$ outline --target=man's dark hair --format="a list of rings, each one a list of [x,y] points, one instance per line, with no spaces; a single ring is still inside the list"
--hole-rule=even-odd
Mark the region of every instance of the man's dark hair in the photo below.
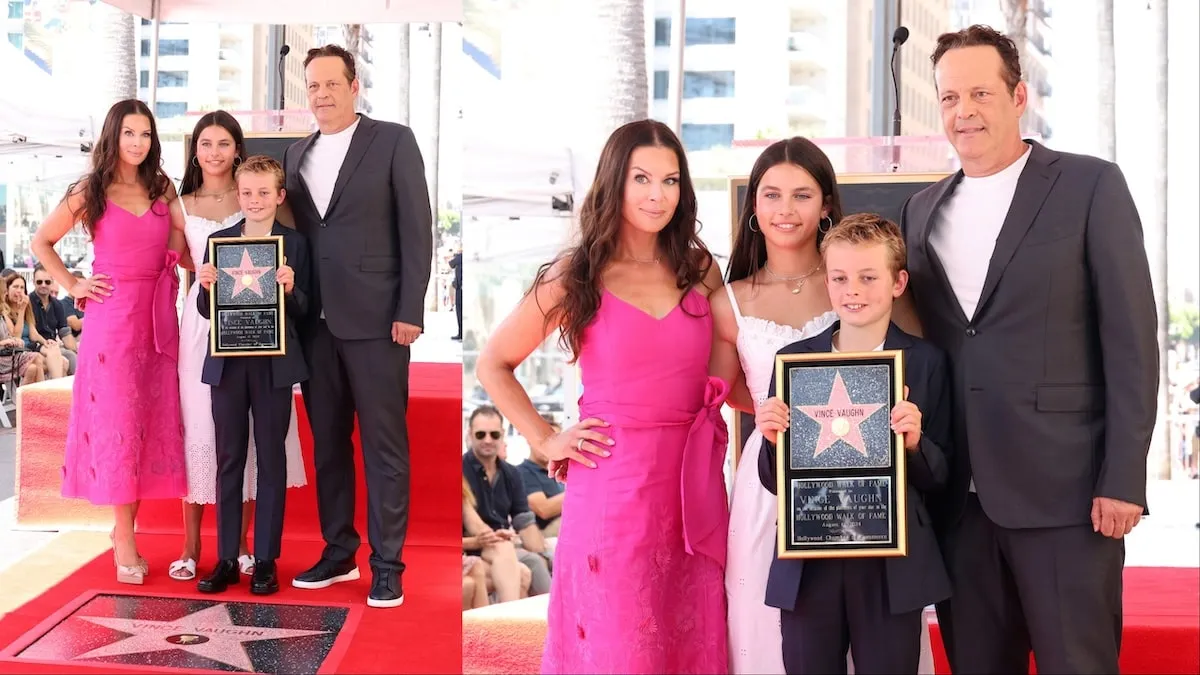
[[[481,405],[473,410],[468,419],[468,426],[473,425],[474,420],[481,416],[494,416],[501,420],[502,424],[504,422],[504,418],[497,408],[491,405]]]
[[[989,46],[995,48],[999,54],[1003,63],[1002,77],[1012,95],[1022,76],[1019,52],[1012,39],[989,26],[976,24],[958,31],[944,33],[938,37],[935,49],[930,58],[935,69],[945,53],[953,49],[977,46]]]
[[[356,68],[355,57],[348,51],[342,47],[334,44],[330,44],[319,47],[316,47],[308,50],[303,66],[306,68],[314,59],[324,57],[339,57],[343,62],[348,83],[353,82],[356,78]]]

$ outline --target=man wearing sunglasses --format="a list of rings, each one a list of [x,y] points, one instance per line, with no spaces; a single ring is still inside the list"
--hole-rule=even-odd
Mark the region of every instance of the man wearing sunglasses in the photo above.
[[[43,338],[58,345],[62,354],[68,360],[68,376],[75,373],[77,354],[77,343],[67,319],[65,308],[58,299],[53,279],[40,263],[34,267],[34,291],[30,298],[34,316],[36,329]]]
[[[504,448],[504,421],[498,410],[490,406],[481,406],[473,411],[468,422],[468,450],[463,457],[463,474],[475,497],[477,513],[496,534],[511,540],[517,545],[518,559],[530,569],[532,578],[529,594],[534,595],[548,592],[550,583],[549,561],[545,555],[545,543],[525,494],[524,484],[517,468],[499,457]]]

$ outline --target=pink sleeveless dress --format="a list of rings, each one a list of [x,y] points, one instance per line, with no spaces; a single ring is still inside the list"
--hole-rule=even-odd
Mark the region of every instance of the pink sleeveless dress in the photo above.
[[[707,377],[713,325],[707,299],[692,290],[670,314],[659,320],[605,291],[597,315],[586,331],[579,360],[583,387],[579,419],[598,417],[611,425],[600,430],[616,440],[609,458],[597,458],[595,469],[571,465],[555,559],[542,673],[727,673],[726,605],[723,575],[729,514],[722,467],[728,436],[719,410],[729,390],[722,380]]]
[[[181,255],[168,249],[170,222],[166,205],[158,201],[140,218],[110,201],[95,229],[93,273],[109,275],[113,293],[101,303],[88,302],[85,330],[81,337],[64,460],[62,496],[86,499],[97,505],[127,504],[143,499],[180,498],[187,488],[184,460],[177,367],[179,338],[176,305],[179,281],[175,270]]]

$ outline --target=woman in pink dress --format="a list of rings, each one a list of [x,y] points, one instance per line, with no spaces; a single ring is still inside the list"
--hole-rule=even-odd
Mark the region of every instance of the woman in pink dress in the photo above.
[[[138,553],[133,528],[141,499],[180,498],[186,490],[177,368],[178,334],[176,267],[186,252],[182,214],[174,187],[160,168],[161,152],[154,119],[146,105],[139,100],[124,100],[111,107],[92,153],[92,171],[69,189],[66,197],[38,230],[30,247],[41,263],[87,313],[87,333],[80,343],[63,469],[62,496],[115,507],[114,554],[118,582],[141,584],[149,568]],[[79,221],[94,245],[93,276],[81,280],[71,276],[53,247]]]
[[[560,474],[571,468],[555,557],[542,673],[722,673],[727,671],[726,616],[723,580],[728,514],[722,467],[728,437],[719,411],[728,387],[707,373],[713,329],[706,296],[721,284],[719,270],[696,234],[697,205],[682,146],[673,132],[662,123],[646,120],[625,125],[612,133],[602,153],[594,183],[581,209],[579,243],[540,271],[529,293],[489,340],[477,364],[477,377],[497,406]],[[583,388],[579,423],[557,434],[538,413],[512,372],[555,329],[580,363]]]

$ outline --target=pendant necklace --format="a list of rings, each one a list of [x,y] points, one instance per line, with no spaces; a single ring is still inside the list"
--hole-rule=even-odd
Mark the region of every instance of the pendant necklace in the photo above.
[[[781,276],[774,273],[768,266],[764,264],[763,268],[770,277],[776,280],[796,284],[791,290],[792,295],[799,294],[804,286],[808,278],[817,272],[822,266],[821,262],[804,274],[793,276]]]
[[[202,193],[197,190],[196,197],[213,197],[217,203],[223,202],[226,195],[234,190],[234,187],[230,187],[219,192],[209,193]]]

